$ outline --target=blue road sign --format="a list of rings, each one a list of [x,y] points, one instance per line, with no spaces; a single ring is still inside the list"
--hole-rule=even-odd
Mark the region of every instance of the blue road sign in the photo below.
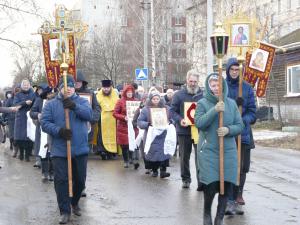
[[[149,71],[148,68],[136,68],[135,72],[136,80],[142,81],[144,80],[148,80],[148,75]]]

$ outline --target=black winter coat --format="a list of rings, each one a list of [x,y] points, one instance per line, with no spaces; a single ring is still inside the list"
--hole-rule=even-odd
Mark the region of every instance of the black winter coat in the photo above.
[[[178,135],[191,135],[191,130],[190,126],[186,127],[181,127],[180,122],[184,117],[184,102],[197,102],[203,97],[203,93],[201,89],[199,89],[198,93],[194,95],[188,93],[185,85],[183,88],[175,93],[173,97],[170,109],[170,112],[172,120],[176,123],[176,130]]]

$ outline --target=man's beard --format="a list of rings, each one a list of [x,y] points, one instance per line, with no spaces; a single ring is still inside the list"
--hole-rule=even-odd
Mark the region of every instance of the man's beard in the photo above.
[[[112,90],[111,88],[109,91],[110,92],[104,92],[103,90],[103,94],[106,96],[109,96],[111,94]]]
[[[197,86],[193,88],[192,88],[188,86],[187,87],[187,91],[188,93],[193,95],[197,94],[198,90],[199,92],[199,87]]]

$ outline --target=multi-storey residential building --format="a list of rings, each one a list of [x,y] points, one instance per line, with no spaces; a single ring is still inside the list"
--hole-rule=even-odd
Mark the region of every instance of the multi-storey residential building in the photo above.
[[[98,49],[99,44],[100,46],[99,40],[110,43],[108,46],[104,46],[103,48],[111,48],[111,53],[110,60],[112,77],[115,84],[122,83],[130,83],[134,81],[134,69],[142,65],[143,57],[141,48],[143,39],[142,20],[142,9],[139,3],[132,4],[133,1],[127,0],[122,1],[118,0],[108,0],[106,1],[90,0],[88,1],[82,1],[81,8],[82,20],[89,25],[89,30],[85,39],[85,45],[89,50],[87,59],[84,66],[91,82],[91,85],[95,87],[99,87],[101,79],[105,79],[104,73],[101,69],[97,57],[99,55],[99,51],[103,51],[103,49]],[[138,38],[140,34],[142,38]]]
[[[169,52],[170,50],[169,58],[167,76],[167,80],[166,85],[174,88],[178,88],[185,83],[186,72],[190,69],[190,65],[187,62],[187,46],[186,39],[187,25],[187,21],[185,13],[185,6],[184,1],[171,1],[171,7],[172,5],[170,17],[169,24],[171,32],[169,38]]]
[[[213,22],[222,21],[227,17],[233,15],[239,11],[244,12],[245,14],[256,18],[258,26],[257,37],[258,38],[262,28],[268,18],[268,23],[266,31],[264,35],[264,41],[271,42],[295,30],[300,27],[300,1],[296,0],[257,0],[251,1],[229,0],[212,0],[213,9]],[[188,48],[189,50],[187,54],[188,60],[192,65],[202,76],[202,80],[204,80],[207,73],[207,41],[207,0],[189,0],[187,5],[186,12],[188,24],[187,41]]]
[[[106,27],[114,26],[120,36],[120,41],[123,45],[125,50],[125,56],[122,62],[123,66],[121,79],[116,80],[119,82],[132,82],[135,78],[134,74],[135,68],[144,66],[144,29],[145,15],[147,12],[147,37],[148,43],[147,47],[148,51],[146,56],[147,60],[146,64],[149,68],[149,85],[154,83],[158,86],[165,87],[163,88],[178,86],[184,83],[186,73],[189,68],[186,57],[186,32],[185,1],[176,0],[160,1],[154,0],[154,20],[151,20],[151,0],[145,0],[141,2],[137,2],[133,0],[108,0],[103,3],[102,1],[91,0],[87,2],[82,2],[82,20],[89,25],[90,29],[86,37],[87,44],[91,44],[95,42],[95,35],[104,36],[101,32]],[[101,76],[95,69],[89,78],[94,86],[98,86]],[[89,63],[97,66],[97,62],[91,58]],[[154,69],[156,76],[154,80],[151,76]],[[151,26],[154,26],[154,35],[152,35]],[[151,37],[154,37],[154,42],[151,42]],[[152,61],[155,59],[155,67]],[[154,51],[155,57],[152,57]]]

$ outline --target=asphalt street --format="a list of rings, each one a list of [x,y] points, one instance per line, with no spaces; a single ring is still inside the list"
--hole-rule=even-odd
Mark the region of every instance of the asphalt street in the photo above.
[[[88,163],[87,188],[87,197],[81,199],[80,204],[84,215],[80,217],[73,215],[69,224],[78,225],[160,225],[202,225],[203,193],[196,190],[194,163],[191,164],[193,179],[190,189],[182,189],[181,184],[179,164],[179,158],[172,159],[170,169],[171,177],[166,179],[154,178],[146,174],[142,164],[137,171],[132,168],[124,169],[122,160],[103,161],[97,156],[91,156]],[[244,207],[245,215],[225,218],[224,225],[300,225],[300,152],[288,150],[266,148],[258,147],[252,151],[252,160],[251,169],[246,183],[244,196],[246,203]],[[0,185],[0,225],[26,225],[30,224],[41,225],[49,225],[58,224],[59,214],[52,182],[42,183],[40,170],[33,168],[33,159],[28,163],[11,157],[11,152],[3,144],[0,149]],[[216,210],[216,197],[213,208],[213,217]]]

